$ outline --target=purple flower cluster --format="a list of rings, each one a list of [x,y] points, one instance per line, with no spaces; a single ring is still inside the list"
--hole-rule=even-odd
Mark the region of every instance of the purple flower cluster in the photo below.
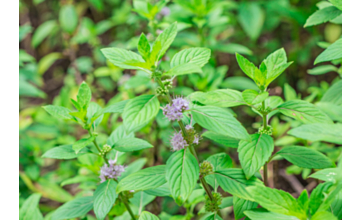
[[[185,99],[181,97],[179,97],[172,100],[172,104],[167,104],[163,110],[163,113],[170,121],[181,120],[183,116],[183,111],[189,109],[189,102]]]
[[[186,146],[188,146],[188,144],[184,138],[181,131],[177,132],[175,132],[171,139],[171,143],[173,151],[181,150],[182,149]]]
[[[100,174],[101,183],[107,180],[108,179],[117,179],[120,175],[121,177],[121,173],[125,171],[125,167],[121,165],[116,165],[116,160],[109,160],[109,165],[107,164],[105,164],[101,167]]]

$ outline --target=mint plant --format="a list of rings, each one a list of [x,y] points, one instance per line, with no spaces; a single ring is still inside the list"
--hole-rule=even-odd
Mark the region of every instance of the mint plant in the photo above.
[[[32,161],[21,156],[21,164],[30,163],[20,175],[22,181],[32,194],[21,202],[20,219],[104,219],[112,220],[127,219],[228,219],[233,216],[237,219],[296,219],[301,220],[342,219],[342,161],[341,157],[342,131],[341,117],[342,97],[341,66],[341,38],[327,47],[315,60],[315,64],[331,61],[333,65],[323,65],[307,71],[311,76],[336,71],[339,75],[330,85],[325,82],[305,84],[310,95],[306,96],[285,82],[282,97],[279,87],[297,62],[293,52],[288,53],[278,43],[262,46],[260,38],[262,31],[273,30],[281,18],[281,12],[271,20],[264,20],[265,15],[284,8],[290,11],[288,3],[258,2],[177,1],[137,1],[132,1],[135,13],[131,13],[131,5],[127,2],[119,9],[114,10],[112,19],[95,23],[88,17],[78,15],[85,6],[79,5],[75,8],[73,2],[60,3],[58,20],[47,21],[37,28],[31,42],[34,48],[59,37],[56,33],[62,33],[64,53],[53,52],[38,61],[24,50],[20,50],[20,72],[21,96],[47,98],[46,94],[39,89],[43,79],[35,74],[26,75],[36,69],[42,75],[58,60],[68,59],[69,63],[63,86],[51,105],[44,105],[42,112],[36,108],[23,110],[20,136],[27,153],[31,152]],[[315,183],[313,187],[291,193],[273,184],[274,178],[285,174],[272,166],[281,161],[287,164],[286,173],[301,175],[304,181]],[[305,28],[326,22],[341,23],[341,2],[331,1],[318,4],[319,10],[308,18]],[[116,32],[119,39],[105,47],[100,36],[108,30]],[[246,76],[239,76],[228,71],[233,66],[219,61],[218,56],[230,56],[237,71]],[[87,40],[93,57],[77,57],[80,48]],[[40,172],[40,165],[60,163],[59,172]],[[58,207],[43,207],[41,197],[63,203]],[[105,5],[100,1],[89,1],[90,6],[100,10]],[[250,39],[249,48],[259,48],[253,51],[240,44],[244,36]],[[110,30],[117,25],[122,30],[125,25],[133,26],[130,32]],[[234,22],[239,23],[242,28],[238,33],[233,30]],[[292,14],[301,21],[301,15],[293,9]],[[229,13],[234,6],[239,14]],[[114,90],[117,94],[111,97],[107,93]],[[75,193],[70,184],[78,184]],[[42,214],[43,210],[54,210],[48,212],[44,218]],[[37,127],[29,126],[28,121],[36,123]],[[139,32],[141,25],[149,31]],[[255,123],[248,124],[248,117]],[[22,31],[29,32],[26,25]],[[168,206],[159,206],[159,201]],[[57,180],[50,183],[49,178]]]

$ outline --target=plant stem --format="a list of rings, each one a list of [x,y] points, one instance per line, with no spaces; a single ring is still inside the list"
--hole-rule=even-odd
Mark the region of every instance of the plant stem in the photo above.
[[[209,186],[205,180],[204,177],[200,176],[199,178],[201,183],[207,194],[210,200],[212,201],[214,200],[212,195],[211,190]],[[185,138],[185,140],[188,136],[185,126],[181,120],[179,120],[178,123],[180,127]],[[193,146],[194,145],[189,145],[188,147],[190,151],[195,157],[197,161],[198,165],[199,164],[199,160],[197,156],[197,154]],[[156,77],[156,80],[160,87],[164,88],[164,86],[160,78]],[[166,95],[166,96],[170,104],[172,103],[171,98],[168,92]]]
[[[101,150],[99,146],[96,141],[96,138],[94,138],[93,143],[96,147],[100,154]],[[106,155],[102,156],[102,157],[106,163],[108,165],[109,165],[108,158],[107,160]],[[91,131],[91,128],[89,128],[88,131],[91,137],[93,137],[93,135]]]
[[[264,167],[264,173],[263,171],[264,177],[264,185],[267,186],[268,186],[268,174],[267,176],[268,170],[268,162],[265,162]]]
[[[125,197],[121,194],[123,193],[119,193],[119,196],[121,200],[124,204],[127,210],[131,216],[132,219],[135,220],[136,220],[136,218],[131,209],[126,198],[123,198]]]
[[[268,162],[265,162],[264,166],[263,167],[264,185],[267,186],[268,186]],[[264,131],[266,131],[268,126],[267,125],[267,113],[263,113],[262,115],[263,119],[263,127]],[[262,103],[263,112],[267,112],[265,110],[266,105],[265,107],[265,99]]]

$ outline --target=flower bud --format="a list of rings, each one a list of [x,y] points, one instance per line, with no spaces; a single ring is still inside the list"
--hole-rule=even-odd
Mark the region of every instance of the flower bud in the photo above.
[[[205,196],[206,201],[205,202],[205,210],[208,212],[216,212],[221,209],[220,208],[219,206],[220,206],[222,202],[222,198],[221,194],[214,192],[212,192],[212,194],[213,200],[209,199],[208,195]]]
[[[211,174],[214,170],[214,168],[212,164],[208,161],[203,161],[200,165],[200,174],[201,176],[205,176]]]

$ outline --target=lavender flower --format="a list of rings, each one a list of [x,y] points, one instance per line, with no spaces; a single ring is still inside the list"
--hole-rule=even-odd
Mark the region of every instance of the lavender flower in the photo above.
[[[181,150],[182,149],[186,146],[188,146],[188,144],[182,135],[182,133],[180,130],[179,132],[175,132],[171,139],[171,143],[173,151]]]
[[[163,7],[160,12],[161,15],[166,16],[170,14],[170,8],[168,7]]]
[[[193,143],[195,144],[199,144],[199,137],[200,136],[196,135],[194,137]]]
[[[172,104],[167,104],[163,110],[163,113],[170,121],[181,120],[183,116],[183,114],[182,114],[184,110],[188,110],[189,108],[189,102],[185,99],[181,97],[179,97],[172,100]]]
[[[125,171],[125,167],[121,165],[116,165],[116,160],[109,160],[109,165],[107,164],[105,164],[101,167],[100,174],[101,183],[107,180],[108,179],[117,179],[120,175],[121,177],[121,173]]]
[[[186,130],[190,130],[194,128],[189,124],[190,125],[186,125],[185,128]]]

